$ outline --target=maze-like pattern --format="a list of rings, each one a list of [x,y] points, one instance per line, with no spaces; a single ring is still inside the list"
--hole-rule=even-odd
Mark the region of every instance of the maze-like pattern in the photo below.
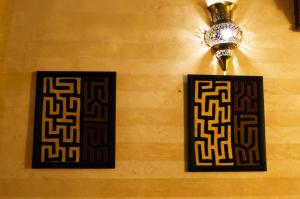
[[[95,162],[93,161],[100,162],[107,162],[108,160],[108,155],[109,153],[107,145],[108,145],[108,133],[107,125],[105,124],[85,123],[83,125],[83,135],[82,146],[83,148],[82,161],[89,161]]]
[[[256,165],[260,164],[259,143],[259,136],[258,100],[258,92],[257,83],[254,81],[235,81],[234,84],[234,137],[235,161],[236,165]]]
[[[194,117],[194,139],[195,161],[196,166],[217,166],[232,165],[234,164],[231,140],[231,81],[226,81],[204,80],[202,81],[195,81]]]
[[[85,78],[84,81],[84,99],[83,116],[84,114],[83,120],[89,122],[107,122],[108,118],[108,78],[97,79]]]
[[[82,120],[83,128],[82,137],[83,141],[82,154],[82,160],[90,162],[108,162],[109,146],[108,147],[109,133],[108,127],[109,113],[109,82],[108,78],[84,78],[83,83],[84,87],[83,94],[84,101],[83,102],[83,111]]]
[[[258,110],[258,106],[257,95],[258,94],[257,83],[254,81],[234,81],[234,112],[249,114],[254,113],[252,114],[257,114]]]
[[[42,119],[41,142],[41,162],[79,162],[80,158],[80,104],[81,82],[80,78],[66,77],[43,77],[43,93],[42,97],[43,101],[42,106]]]

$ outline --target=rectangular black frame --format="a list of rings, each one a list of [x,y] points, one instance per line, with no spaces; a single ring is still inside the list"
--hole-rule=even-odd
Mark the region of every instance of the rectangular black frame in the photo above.
[[[187,138],[188,160],[188,171],[193,172],[220,172],[225,171],[223,172],[230,171],[267,171],[266,158],[265,133],[264,107],[263,76],[239,76],[207,75],[188,75],[188,91],[187,95],[188,103],[188,134]],[[258,100],[258,111],[259,111],[258,115],[260,119],[258,123],[260,136],[259,142],[261,162],[260,166],[236,166],[238,165],[230,166],[196,166],[193,162],[194,156],[194,145],[193,141],[194,129],[194,117],[193,110],[194,112],[193,104],[194,104],[193,100],[195,96],[194,89],[194,84],[196,80],[227,80],[232,82],[238,80],[249,80],[256,81],[258,86],[258,95],[260,100]]]
[[[32,164],[32,168],[50,168],[54,169],[61,168],[105,168],[110,169],[115,168],[115,131],[116,91],[116,72],[101,72],[79,71],[37,71],[36,86],[35,109],[34,130],[33,149]],[[41,137],[40,133],[41,125],[41,119],[40,115],[42,111],[42,92],[43,86],[42,81],[44,77],[85,77],[94,78],[105,77],[109,79],[109,116],[109,120],[108,124],[109,128],[109,148],[110,148],[108,156],[110,157],[109,162],[105,163],[97,162],[67,162],[63,163],[51,162],[40,162],[40,153],[39,149],[41,145]],[[80,118],[82,118],[82,114],[80,114]],[[81,84],[81,89],[83,87]],[[82,112],[82,110],[79,111]]]

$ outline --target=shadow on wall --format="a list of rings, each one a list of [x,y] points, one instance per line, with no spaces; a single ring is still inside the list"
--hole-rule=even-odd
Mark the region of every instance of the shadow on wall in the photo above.
[[[185,172],[189,171],[188,170],[188,129],[189,131],[188,126],[188,84],[187,75],[183,75],[183,79],[182,77],[183,83],[183,98],[184,116],[183,120],[184,118],[184,164]]]
[[[35,89],[36,76],[36,72],[32,72],[34,73],[31,73],[31,79],[30,95],[30,105],[29,107],[31,111],[29,111],[29,116],[27,132],[26,147],[25,154],[25,158],[24,162],[25,162],[24,168],[28,169],[31,168],[32,168],[32,157],[33,143],[34,125],[34,118],[35,100],[35,93],[36,87]]]
[[[283,11],[286,17],[290,23],[291,24],[290,28],[291,30],[295,30],[295,25],[294,14],[293,1],[295,0],[274,0],[274,1],[279,9]]]
[[[200,0],[190,0],[191,4],[192,5],[194,6],[196,10],[198,15],[199,15],[200,19],[204,20],[202,21],[204,22],[208,25],[210,24],[209,11],[208,13],[207,4],[205,0],[198,1]]]

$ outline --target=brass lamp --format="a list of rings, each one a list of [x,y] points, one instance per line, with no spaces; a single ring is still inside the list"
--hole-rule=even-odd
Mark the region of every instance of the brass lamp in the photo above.
[[[232,22],[232,14],[236,7],[236,3],[231,2],[227,1],[223,1],[212,4],[208,7],[211,17],[211,22],[212,24],[209,30],[205,31],[204,38],[206,44],[211,47],[214,54],[217,58],[223,71],[226,71],[230,60],[233,55],[232,50],[238,47],[242,39],[243,34],[242,30],[239,26]]]

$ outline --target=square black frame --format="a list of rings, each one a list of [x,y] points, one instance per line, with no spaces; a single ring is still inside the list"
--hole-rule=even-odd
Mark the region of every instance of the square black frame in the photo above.
[[[188,91],[187,95],[188,119],[187,147],[187,171],[192,172],[218,172],[241,171],[267,171],[266,157],[265,130],[264,107],[263,76],[234,76],[226,75],[228,76],[218,75],[193,75],[189,74],[188,77]],[[256,82],[258,86],[258,113],[259,121],[258,121],[260,140],[259,138],[260,156],[260,165],[256,166],[236,166],[238,165],[230,166],[196,166],[194,162],[194,149],[193,145],[194,145],[193,141],[194,129],[194,116],[193,111],[195,92],[194,94],[195,89],[194,85],[196,80],[224,80],[232,82],[235,81],[251,80]]]
[[[33,147],[32,164],[32,168],[50,168],[54,169],[61,168],[103,168],[110,169],[115,168],[115,134],[116,100],[116,72],[103,72],[81,71],[37,71],[36,86],[35,106],[34,129]],[[45,77],[65,77],[96,78],[108,78],[109,84],[109,89],[108,93],[109,99],[109,107],[108,128],[109,140],[108,138],[109,154],[108,152],[109,161],[104,163],[105,162],[63,162],[65,163],[57,162],[41,162],[40,159],[41,134],[39,133],[41,128],[41,118],[40,114],[42,113],[42,100],[43,78]],[[80,114],[80,121],[82,118],[82,114]],[[83,87],[81,83],[81,89]],[[82,113],[82,110],[79,111]]]

